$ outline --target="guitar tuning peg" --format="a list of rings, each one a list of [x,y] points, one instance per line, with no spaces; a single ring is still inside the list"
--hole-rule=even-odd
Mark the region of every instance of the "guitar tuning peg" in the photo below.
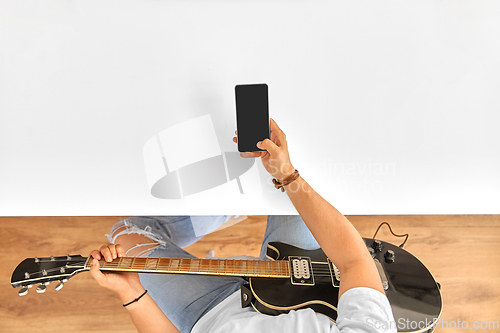
[[[44,293],[46,291],[46,287],[45,284],[39,284],[41,285],[37,286],[36,291],[38,293]]]
[[[18,294],[19,296],[23,296],[27,294],[28,292],[28,287],[23,287],[19,290]]]
[[[56,285],[55,290],[58,291],[61,289],[62,289],[62,288],[64,285],[63,281],[58,281],[60,282]]]

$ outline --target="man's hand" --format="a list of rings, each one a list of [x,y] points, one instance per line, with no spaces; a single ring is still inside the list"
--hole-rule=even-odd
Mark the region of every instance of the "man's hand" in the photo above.
[[[247,158],[253,158],[260,157],[265,168],[271,175],[279,180],[284,180],[293,173],[295,169],[292,164],[291,164],[285,135],[272,118],[271,117],[270,122],[271,140],[266,139],[257,143],[257,147],[267,151],[261,152],[249,152],[241,153],[240,156]],[[237,143],[237,137],[233,137],[233,142]],[[237,134],[236,130],[234,134]]]
[[[99,250],[92,251],[91,255],[94,259],[90,271],[95,280],[102,286],[117,293],[124,304],[131,302],[145,292],[137,273],[122,273],[100,272],[98,260],[102,258],[107,262],[110,262],[118,257],[124,257],[125,253],[124,249],[120,244],[110,244],[101,246]],[[133,322],[139,332],[156,333],[181,333],[170,321],[150,296],[146,294],[138,302],[134,302],[126,307],[130,314]]]
[[[121,245],[110,244],[101,246],[99,250],[92,251],[90,255],[94,258],[90,269],[90,273],[94,279],[98,282],[99,285],[117,293],[124,303],[126,303],[136,298],[144,292],[144,289],[141,284],[137,273],[121,272],[101,272],[99,269],[99,261],[102,257],[106,262],[110,262],[114,259],[125,256],[125,251]]]

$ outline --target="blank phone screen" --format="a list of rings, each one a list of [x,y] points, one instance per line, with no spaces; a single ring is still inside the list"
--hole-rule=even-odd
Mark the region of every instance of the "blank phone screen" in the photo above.
[[[258,142],[270,137],[269,122],[268,97],[268,88],[267,84],[251,84],[249,85],[238,85],[235,87],[236,107],[237,125],[238,151],[243,152],[264,151],[256,147],[257,142]]]

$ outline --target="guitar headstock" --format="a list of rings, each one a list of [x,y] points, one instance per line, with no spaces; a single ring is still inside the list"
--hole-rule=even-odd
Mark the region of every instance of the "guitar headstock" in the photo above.
[[[86,270],[85,265],[88,258],[77,255],[68,255],[66,256],[35,258],[27,258],[18,265],[12,274],[11,283],[14,288],[22,287],[18,294],[21,296],[26,295],[29,289],[35,284],[39,284],[36,288],[37,293],[42,293],[46,291],[46,287],[50,282],[59,281],[55,289],[60,290],[65,282],[74,275],[82,271]]]

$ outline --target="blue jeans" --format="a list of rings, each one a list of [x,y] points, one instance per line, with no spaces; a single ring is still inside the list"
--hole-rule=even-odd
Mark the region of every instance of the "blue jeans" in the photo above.
[[[150,295],[169,319],[182,333],[189,332],[195,324],[201,317],[226,298],[238,290],[245,281],[241,278],[235,277],[165,274],[139,274],[141,282]],[[203,237],[195,234],[190,216],[163,216],[161,217],[136,217],[128,219],[128,222],[142,230],[146,230],[159,244],[147,257],[194,258],[196,257],[182,249]],[[266,260],[267,243],[275,241],[284,242],[305,249],[316,249],[320,247],[299,215],[292,216],[268,216],[267,225],[259,259]],[[229,216],[204,216],[205,223],[210,224],[213,230],[226,221]]]

